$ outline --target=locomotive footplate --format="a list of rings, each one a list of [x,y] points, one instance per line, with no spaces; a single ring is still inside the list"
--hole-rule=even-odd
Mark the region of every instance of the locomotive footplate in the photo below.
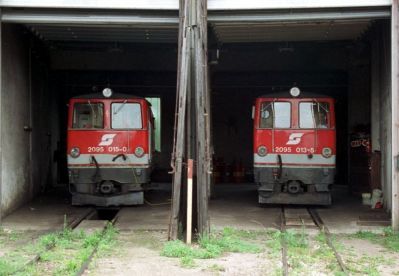
[[[292,194],[284,192],[262,192],[260,189],[259,194],[259,203],[264,204],[289,204],[312,205],[331,205],[332,201],[330,192],[308,192],[297,194]]]
[[[93,205],[103,207],[117,206],[126,205],[140,205],[144,204],[144,194],[141,190],[141,192],[136,192],[117,195],[109,196],[99,196],[90,194],[74,193],[72,196],[72,205]]]

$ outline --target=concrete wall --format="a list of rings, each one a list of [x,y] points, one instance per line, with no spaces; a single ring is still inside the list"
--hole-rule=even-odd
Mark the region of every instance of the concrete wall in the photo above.
[[[371,41],[371,89],[371,127],[372,151],[381,151],[381,162],[380,166],[381,174],[381,183],[384,195],[384,206],[389,212],[392,207],[391,197],[392,193],[392,188],[391,177],[392,169],[391,158],[392,158],[391,147],[392,143],[391,138],[392,125],[391,127],[391,112],[392,112],[390,75],[391,71],[390,38],[390,27],[388,23],[381,22],[373,27],[370,39]]]
[[[1,108],[2,112],[1,116],[2,154],[1,182],[2,186],[2,200],[1,198],[3,216],[9,213],[31,197],[30,162],[29,150],[30,138],[29,132],[24,131],[24,126],[30,124],[29,85],[29,52],[27,40],[22,31],[19,27],[7,25],[3,25],[2,40],[2,93]]]
[[[391,46],[390,37],[390,28],[388,24],[383,24],[376,38],[380,41],[379,46],[379,80],[381,120],[380,121],[381,160],[381,179],[384,195],[384,205],[389,212],[392,207],[391,197],[392,193],[392,185],[391,181],[392,167],[392,162],[391,164],[392,156],[391,147],[392,143],[391,136],[392,129],[391,120],[392,105],[391,100],[391,65],[390,44]]]
[[[2,91],[1,108],[1,146],[2,150],[1,183],[2,191],[1,205],[3,217],[31,199],[40,191],[46,180],[49,165],[46,161],[51,150],[48,146],[47,139],[49,114],[47,109],[49,99],[47,91],[46,71],[45,62],[37,51],[33,38],[21,27],[17,25],[3,24],[2,41],[2,77],[1,87]],[[23,129],[28,126],[28,130]]]

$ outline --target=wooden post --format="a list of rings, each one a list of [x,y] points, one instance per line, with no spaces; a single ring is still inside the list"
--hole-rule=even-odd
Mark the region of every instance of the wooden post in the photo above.
[[[186,179],[182,177],[185,172],[182,168],[184,160],[193,159],[197,165],[192,176],[196,185],[197,219],[194,224],[197,231],[201,235],[209,233],[209,217],[208,212],[210,159],[209,155],[210,141],[209,136],[210,128],[207,119],[210,112],[209,108],[207,62],[207,0],[181,0],[180,7],[179,43],[177,104],[174,134],[174,144],[171,163],[173,170],[173,198],[169,234],[169,239],[178,239],[178,233],[185,229],[179,229],[182,220],[181,195],[182,182]],[[194,221],[188,222],[189,214],[187,213],[187,237],[191,236],[193,230],[192,226]],[[194,201],[187,201],[187,211],[192,211]]]
[[[192,205],[193,193],[192,195],[193,189],[193,160],[189,158],[188,162],[187,171],[187,218],[186,231],[187,235],[186,238],[186,242],[187,244],[191,244],[192,238],[192,211],[193,203]]]
[[[181,1],[180,12],[179,51],[179,57],[177,87],[177,104],[175,120],[174,147],[172,159],[173,177],[172,206],[169,229],[169,239],[176,239],[178,238],[181,208],[181,194],[183,167],[183,160],[185,156],[185,136],[187,92],[188,88],[188,76],[190,60],[190,54],[189,41],[188,39],[190,30],[187,28],[188,24],[188,5],[186,5],[187,0]]]
[[[3,158],[2,151],[2,134],[1,136],[2,131],[3,131],[1,126],[2,114],[1,109],[2,111],[2,98],[3,94],[2,87],[2,22],[1,20],[2,16],[2,12],[0,8],[0,225],[1,227],[3,213],[2,210],[2,186],[3,188],[2,179],[2,156]]]
[[[399,7],[398,0],[392,0],[391,25],[391,63],[391,89],[392,111],[392,176],[391,180],[392,188],[392,226],[394,230],[399,230],[399,182],[398,184],[399,178],[398,162],[399,153],[398,149],[399,137],[399,99],[398,95],[399,91],[399,38],[398,31],[399,33]]]
[[[194,33],[195,43],[194,49],[195,53],[195,78],[196,82],[195,93],[195,98],[196,114],[197,118],[196,123],[196,129],[197,139],[196,143],[197,149],[197,164],[196,169],[197,175],[196,179],[197,183],[197,188],[198,230],[199,234],[204,235],[209,234],[210,227],[209,222],[208,206],[209,194],[209,180],[210,178],[208,174],[209,168],[209,159],[207,153],[209,150],[209,139],[207,131],[206,123],[209,110],[207,111],[208,102],[207,91],[208,86],[207,75],[207,0],[197,0],[195,3],[195,24],[196,28]]]

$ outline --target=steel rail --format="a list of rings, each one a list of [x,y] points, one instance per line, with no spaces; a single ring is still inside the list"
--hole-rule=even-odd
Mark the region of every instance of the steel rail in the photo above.
[[[283,205],[281,208],[281,225],[280,223],[281,238],[280,243],[281,241],[282,260],[283,275],[286,276],[288,276],[288,251],[286,237],[285,235],[286,231],[286,226],[285,209]]]
[[[88,258],[85,262],[83,262],[79,270],[79,271],[74,275],[79,276],[83,275],[86,270],[89,266],[92,260],[98,249],[100,242],[98,242],[93,249],[93,250]],[[119,209],[118,212],[111,221],[110,220],[111,225],[115,225],[119,217],[120,211],[123,209]],[[108,226],[108,225],[102,230],[102,234],[104,234]]]
[[[331,234],[328,228],[324,223],[319,215],[316,210],[311,208],[307,208],[308,211],[317,227],[324,233],[326,238],[326,242],[330,248],[333,252],[338,263],[342,271],[343,272],[347,275],[349,275],[348,271],[342,259],[331,240]]]

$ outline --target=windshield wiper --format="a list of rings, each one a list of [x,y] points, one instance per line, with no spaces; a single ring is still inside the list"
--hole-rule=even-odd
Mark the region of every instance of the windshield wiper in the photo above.
[[[124,107],[127,102],[127,99],[124,100],[124,101],[116,111],[114,111],[114,115],[115,115]]]
[[[321,104],[315,99],[313,99],[315,103],[317,103],[318,106],[318,110],[320,110],[320,106],[326,113],[329,113],[329,110]]]

